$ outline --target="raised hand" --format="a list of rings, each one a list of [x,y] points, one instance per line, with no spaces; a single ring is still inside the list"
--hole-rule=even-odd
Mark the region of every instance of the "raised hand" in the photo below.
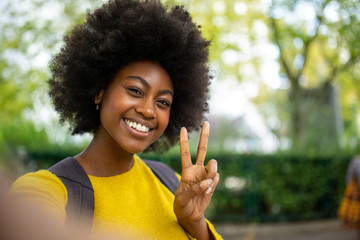
[[[182,174],[178,189],[175,194],[174,207],[174,211],[180,224],[192,235],[198,239],[209,239],[203,231],[207,231],[207,227],[204,216],[204,212],[208,206],[214,191],[219,181],[219,175],[217,172],[217,164],[216,160],[210,160],[206,166],[204,166],[204,162],[207,150],[210,124],[206,121],[203,125],[198,146],[196,161],[194,165],[192,164],[188,141],[188,137],[186,128],[182,128],[180,134],[180,146],[182,170]],[[194,235],[199,235],[198,237]]]

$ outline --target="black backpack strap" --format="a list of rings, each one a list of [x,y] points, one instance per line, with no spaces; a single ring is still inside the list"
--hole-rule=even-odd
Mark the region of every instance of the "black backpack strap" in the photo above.
[[[174,171],[168,166],[165,164],[161,162],[149,160],[142,160],[150,167],[153,172],[166,187],[175,195],[176,190],[179,184],[179,180],[176,175]]]
[[[69,219],[68,214],[76,220],[81,219],[93,219],[94,209],[94,191],[91,183],[86,173],[82,167],[75,158],[69,157],[57,163],[48,169],[49,171],[58,176],[65,186],[67,190],[68,200],[66,207],[67,220]]]

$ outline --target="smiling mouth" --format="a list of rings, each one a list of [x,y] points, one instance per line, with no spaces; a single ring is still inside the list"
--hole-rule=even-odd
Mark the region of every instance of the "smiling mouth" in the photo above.
[[[150,128],[139,123],[137,123],[133,121],[127,120],[129,119],[126,119],[124,120],[127,125],[132,128],[140,132],[146,133],[150,131]]]

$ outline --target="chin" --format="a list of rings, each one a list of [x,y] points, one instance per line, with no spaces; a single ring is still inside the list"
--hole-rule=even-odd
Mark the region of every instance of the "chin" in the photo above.
[[[124,148],[127,152],[133,154],[137,154],[142,152],[146,150],[147,147],[135,146],[129,146],[125,148]]]

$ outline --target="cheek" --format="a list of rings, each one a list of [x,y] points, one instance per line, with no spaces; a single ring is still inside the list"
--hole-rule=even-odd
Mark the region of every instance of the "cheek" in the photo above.
[[[117,126],[117,125],[121,119],[121,114],[124,110],[124,106],[118,101],[104,101],[104,102],[100,109],[100,120],[103,125],[110,128]]]
[[[124,94],[109,94],[103,101],[103,109],[106,114],[111,115],[121,113],[127,110],[132,103]]]

